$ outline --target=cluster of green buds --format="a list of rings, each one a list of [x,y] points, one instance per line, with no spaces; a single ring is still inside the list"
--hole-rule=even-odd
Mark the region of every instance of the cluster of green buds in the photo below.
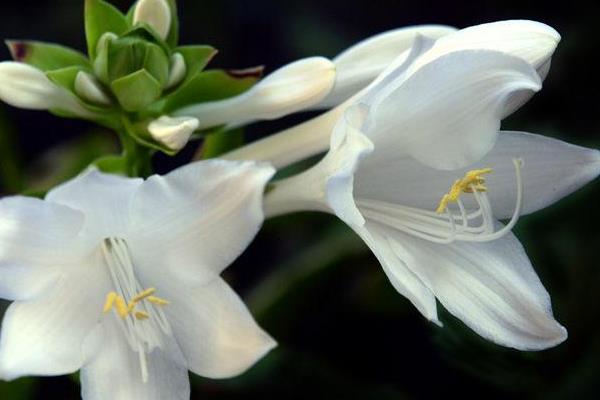
[[[85,0],[85,29],[88,52],[87,56],[75,50],[59,45],[35,41],[7,41],[14,60],[33,68],[29,70],[18,69],[18,75],[24,75],[24,81],[35,82],[35,91],[44,91],[43,104],[35,105],[27,104],[27,108],[45,108],[60,116],[89,119],[119,133],[124,149],[123,155],[104,157],[95,164],[103,170],[143,176],[147,171],[151,154],[157,150],[172,155],[179,151],[193,135],[201,135],[198,119],[191,117],[170,117],[175,110],[195,104],[223,99],[240,94],[253,85],[260,76],[261,68],[242,71],[204,70],[217,51],[213,47],[206,45],[178,45],[179,25],[175,0],[138,0],[126,14],[103,0]],[[22,95],[12,103],[19,103]]]

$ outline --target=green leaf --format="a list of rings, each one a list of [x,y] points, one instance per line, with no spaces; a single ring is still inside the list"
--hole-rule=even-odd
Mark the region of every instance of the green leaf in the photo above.
[[[259,79],[261,70],[253,69],[243,73],[221,70],[213,70],[201,72],[187,82],[182,85],[175,91],[165,98],[165,102],[161,104],[164,113],[169,113],[175,110],[189,105],[203,102],[219,100],[241,94],[253,86],[255,82]]]
[[[215,158],[229,151],[244,145],[244,136],[242,128],[228,131],[221,129],[213,133],[206,135],[198,158],[204,159]]]
[[[55,70],[46,72],[47,77],[56,84],[74,93],[74,84],[76,77],[79,72],[83,70],[81,67],[75,66],[63,68]]]
[[[107,173],[118,174],[123,175],[127,175],[127,160],[123,156],[117,155],[109,155],[97,159],[92,163],[101,171]]]
[[[160,83],[162,87],[167,83],[169,72],[169,67],[170,61],[162,49],[158,46],[153,44],[147,43],[145,56],[143,64],[143,68],[152,74]]]
[[[158,99],[162,91],[162,85],[147,71],[142,69],[138,71],[116,80],[112,82],[111,87],[113,92],[121,105],[126,111],[131,112],[139,111]]]
[[[43,71],[58,69],[73,66],[78,66],[90,71],[91,66],[89,61],[85,55],[73,49],[61,45],[36,41],[29,41],[9,40],[5,42],[9,49],[14,60],[31,65]]]
[[[159,46],[164,50],[166,55],[171,52],[170,48],[166,42],[160,38],[152,28],[146,23],[138,23],[138,24],[123,34],[122,37],[125,38],[141,39],[145,42],[149,42],[155,44]]]
[[[173,51],[182,55],[185,61],[186,69],[186,80],[193,78],[197,73],[201,72],[218,52],[215,48],[207,45],[189,45],[178,47]]]
[[[93,60],[96,56],[96,50],[97,42],[104,33],[111,32],[120,35],[129,30],[129,24],[125,16],[116,8],[110,4],[102,0],[85,0],[85,30],[88,49],[88,53]]]

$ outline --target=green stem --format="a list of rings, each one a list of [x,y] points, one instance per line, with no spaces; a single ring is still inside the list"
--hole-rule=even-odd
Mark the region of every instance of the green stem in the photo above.
[[[122,156],[125,161],[125,173],[130,177],[146,177],[152,174],[152,167],[151,162],[152,150],[138,144],[134,138],[128,132],[127,128],[130,124],[126,116],[123,116],[123,122],[122,127],[119,131],[118,134],[122,147]]]

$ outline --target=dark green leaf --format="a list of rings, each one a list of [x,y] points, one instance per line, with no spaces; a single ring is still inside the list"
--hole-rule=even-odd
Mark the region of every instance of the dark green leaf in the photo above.
[[[114,155],[110,155],[99,158],[92,163],[101,171],[106,173],[110,173],[123,175],[127,175],[127,160],[122,156]]]
[[[61,45],[36,41],[25,41],[11,40],[6,42],[9,49],[14,60],[31,65],[43,71],[58,69],[73,66],[78,66],[87,70],[91,68],[89,61],[86,56],[77,51]]]
[[[160,83],[162,87],[167,83],[169,72],[169,67],[170,61],[162,49],[156,45],[148,43],[146,46],[146,52],[143,64],[143,68],[152,74]]]
[[[229,131],[219,130],[217,132],[206,135],[200,151],[201,153],[199,158],[204,159],[215,158],[227,152],[243,145],[244,143],[244,136],[242,128]]]
[[[60,86],[74,93],[74,83],[77,75],[82,69],[81,67],[73,66],[50,71],[49,70],[46,74],[51,81]]]
[[[143,69],[114,81],[111,85],[112,90],[121,105],[126,111],[133,112],[138,111],[142,109],[158,99],[162,91],[162,87],[158,81],[147,71]]]
[[[191,45],[187,46],[180,46],[173,51],[179,53],[184,57],[186,68],[186,80],[192,79],[195,75],[203,70],[217,53],[217,50],[210,46],[206,45]]]
[[[85,29],[89,56],[94,59],[96,55],[96,50],[97,42],[104,33],[111,32],[120,35],[129,30],[129,24],[125,16],[117,8],[102,0],[85,0]]]

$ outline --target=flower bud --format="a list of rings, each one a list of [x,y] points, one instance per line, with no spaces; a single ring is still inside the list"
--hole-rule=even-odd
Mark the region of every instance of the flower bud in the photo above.
[[[176,53],[171,56],[170,64],[170,68],[169,75],[165,88],[171,88],[179,84],[184,79],[186,75],[187,69],[183,55],[179,53]]]
[[[172,16],[170,7],[166,0],[140,0],[135,7],[133,18],[133,23],[136,24],[142,22],[146,23],[154,29],[163,40],[168,36],[171,25]]]
[[[187,143],[191,135],[199,126],[199,122],[196,118],[188,117],[178,117],[174,118],[167,116],[161,116],[161,117],[151,122],[148,126],[148,130],[153,138],[158,142],[175,151],[182,149]]]
[[[110,105],[111,101],[110,99],[94,76],[81,70],[76,76],[74,88],[77,95],[84,100],[95,104],[104,105]]]

